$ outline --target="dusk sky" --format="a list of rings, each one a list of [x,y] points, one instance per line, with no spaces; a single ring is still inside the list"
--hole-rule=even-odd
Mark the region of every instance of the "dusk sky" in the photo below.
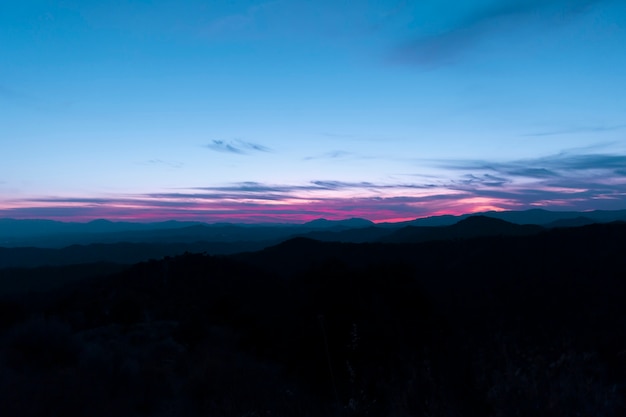
[[[273,1],[129,0],[1,0],[0,5],[0,217],[87,221],[91,219],[132,220],[186,219],[213,222],[302,222],[321,217],[332,219],[362,217],[379,222],[443,214],[538,208],[557,210],[626,209],[626,0],[277,0]]]

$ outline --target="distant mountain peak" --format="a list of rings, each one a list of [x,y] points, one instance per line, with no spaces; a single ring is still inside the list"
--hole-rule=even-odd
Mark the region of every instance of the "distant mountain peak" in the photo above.
[[[500,219],[484,215],[472,215],[462,219],[455,224],[458,225],[471,225],[475,226],[484,225],[513,225],[513,223]]]
[[[329,220],[324,218],[320,218],[308,222],[303,224],[303,226],[317,228],[330,228],[339,226],[340,227],[356,228],[367,227],[373,226],[375,224],[371,221],[366,219],[360,218],[352,218],[341,220]]]
[[[536,225],[520,225],[501,219],[483,215],[474,215],[466,218],[451,226],[448,226],[450,230],[454,230],[458,237],[476,237],[481,236],[512,235],[526,235],[538,233],[544,229],[540,226]]]
[[[90,224],[109,224],[113,223],[112,221],[105,219],[97,219],[87,222]]]

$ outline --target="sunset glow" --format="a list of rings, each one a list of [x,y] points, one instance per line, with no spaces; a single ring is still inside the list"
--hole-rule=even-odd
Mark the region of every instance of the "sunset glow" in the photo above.
[[[204,1],[103,2],[88,0],[79,2],[6,1],[0,8],[0,213],[0,217],[87,221],[100,218],[143,221],[185,219],[213,222],[263,222],[300,223],[317,218],[337,219],[363,217],[380,223],[435,215],[541,208],[557,210],[626,209],[626,2],[610,0],[531,0],[341,2],[322,0],[208,2]]]

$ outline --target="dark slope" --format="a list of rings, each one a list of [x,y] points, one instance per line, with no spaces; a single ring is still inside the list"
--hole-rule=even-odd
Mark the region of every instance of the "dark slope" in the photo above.
[[[71,265],[50,267],[18,268],[8,268],[0,269],[0,296],[11,294],[21,294],[31,292],[43,292],[64,287],[69,284],[83,281],[113,274],[128,268],[130,266],[118,264],[102,262],[95,263],[84,263]]]
[[[546,228],[557,228],[577,227],[589,225],[596,223],[597,222],[585,216],[574,217],[576,218],[566,219],[562,219],[554,221],[545,225]]]
[[[274,241],[284,238],[295,232],[294,228],[281,226],[277,227],[255,226],[219,225],[196,225],[172,230],[153,230],[119,233],[104,235],[97,237],[104,242],[128,241],[139,242],[188,242],[201,241],[224,242],[233,242]]]
[[[293,237],[303,237],[321,241],[338,242],[349,242],[356,243],[375,242],[393,233],[393,229],[381,227],[372,227],[358,228],[336,231],[324,230],[320,230],[299,234]]]
[[[504,236],[404,244],[365,244],[329,243],[297,238],[257,252],[221,257],[193,254],[142,263],[112,276],[88,280],[35,299],[17,298],[0,300],[0,406],[5,416],[65,415],[185,415],[281,415],[318,417],[332,415],[385,417],[399,415],[481,416],[536,415],[551,417],[575,415],[618,417],[625,415],[626,362],[622,356],[626,341],[626,312],[622,306],[626,293],[626,224],[614,223],[554,229],[530,236]]]

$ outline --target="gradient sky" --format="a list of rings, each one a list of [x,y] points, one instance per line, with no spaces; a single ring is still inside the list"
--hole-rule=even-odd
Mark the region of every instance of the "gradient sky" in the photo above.
[[[557,210],[626,209],[626,0],[278,0],[274,1],[126,0],[0,1],[0,217],[72,220],[109,219],[300,222],[316,218],[365,217],[375,221],[407,219],[437,214],[540,207]]]

